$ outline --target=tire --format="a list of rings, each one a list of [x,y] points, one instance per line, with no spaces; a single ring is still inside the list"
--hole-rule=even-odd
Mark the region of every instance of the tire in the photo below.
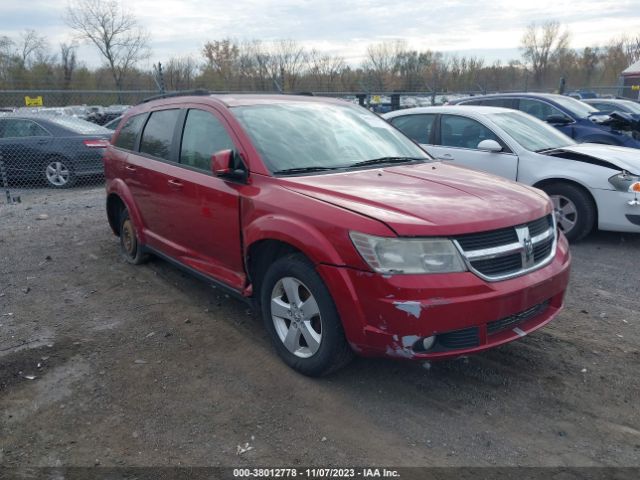
[[[119,234],[120,240],[120,253],[124,260],[133,265],[138,265],[143,263],[148,260],[148,254],[144,253],[144,248],[139,244],[134,223],[130,218],[127,208],[125,209],[120,214]]]
[[[326,375],[346,365],[354,355],[345,338],[343,327],[333,300],[326,286],[309,260],[302,254],[292,254],[277,259],[267,270],[261,284],[260,293],[263,319],[266,329],[279,356],[293,369],[305,375],[314,377]],[[287,291],[294,299],[293,303],[289,298]]]
[[[591,232],[594,227],[596,216],[596,209],[592,199],[588,193],[581,188],[571,184],[565,183],[554,183],[542,188],[549,196],[553,202],[559,229],[562,230],[565,235],[570,242],[575,242],[582,239]]]
[[[44,179],[47,185],[52,188],[63,189],[72,187],[76,182],[76,177],[72,168],[68,160],[62,157],[52,157],[47,159],[43,168]]]

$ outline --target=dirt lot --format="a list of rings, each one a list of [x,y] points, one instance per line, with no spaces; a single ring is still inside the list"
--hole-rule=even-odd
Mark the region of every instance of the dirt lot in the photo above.
[[[101,188],[57,192],[45,191],[23,194],[23,203],[15,206],[0,205],[0,466],[187,465],[388,465],[487,466],[491,465],[640,466],[640,297],[640,236],[600,233],[573,247],[573,277],[565,310],[552,324],[522,340],[478,356],[432,364],[430,369],[418,363],[360,359],[330,378],[315,380],[295,374],[276,357],[260,324],[243,303],[223,295],[158,259],[138,268],[119,260],[117,241],[106,224]],[[238,456],[238,444],[254,447]]]

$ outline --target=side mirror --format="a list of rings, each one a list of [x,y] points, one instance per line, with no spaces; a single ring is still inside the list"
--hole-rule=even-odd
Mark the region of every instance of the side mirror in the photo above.
[[[572,122],[572,121],[573,120],[566,116],[557,114],[554,114],[549,116],[544,120],[548,123],[553,124],[558,124],[565,125]]]
[[[214,176],[237,180],[245,181],[247,180],[248,172],[246,168],[236,168],[236,155],[234,151],[229,149],[225,149],[215,153],[212,157],[211,166]]]
[[[477,144],[477,149],[488,152],[495,152],[493,153],[502,152],[503,148],[497,141],[490,139],[486,139]]]
[[[231,171],[231,166],[233,158],[233,150],[227,149],[215,153],[212,157],[212,171],[215,176],[223,176],[228,175]]]

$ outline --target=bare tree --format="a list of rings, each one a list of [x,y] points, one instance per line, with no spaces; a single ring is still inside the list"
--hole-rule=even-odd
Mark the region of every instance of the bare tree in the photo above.
[[[393,40],[367,46],[366,60],[363,66],[372,76],[375,84],[373,88],[381,89],[394,87],[392,78],[403,52],[407,51],[406,42],[399,40]]]
[[[63,77],[63,88],[68,89],[70,85],[73,75],[77,65],[76,48],[75,44],[60,43],[60,65],[62,69]]]
[[[286,91],[291,91],[295,89],[301,73],[306,65],[308,56],[303,46],[299,45],[295,40],[280,40],[275,43],[269,59],[269,69],[273,80],[279,79],[279,85],[281,90]]]
[[[559,22],[554,21],[549,21],[539,26],[534,23],[530,24],[522,38],[521,43],[521,48],[525,60],[529,62],[533,71],[535,85],[539,87],[544,85],[552,61],[569,48],[569,35],[568,31],[561,31]]]
[[[309,54],[309,74],[314,81],[313,89],[324,89],[328,91],[337,87],[336,83],[345,68],[345,62],[343,57],[323,54],[314,49]]]
[[[233,77],[238,73],[238,65],[240,54],[240,49],[237,43],[230,39],[210,41],[205,44],[203,48],[202,53],[206,61],[206,68],[222,80],[223,84],[222,86],[224,90],[229,90],[232,86]]]
[[[175,57],[171,58],[164,68],[164,76],[166,84],[168,90],[180,90],[193,88],[196,74],[198,67],[197,62],[191,57],[187,56],[185,57]]]
[[[148,43],[149,39],[148,33],[139,25],[135,17],[127,11],[116,0],[73,0],[68,6],[65,18],[67,25],[77,32],[79,37],[92,43],[97,47],[100,53],[106,60],[117,89],[121,90],[126,76],[137,63],[149,55]]]
[[[42,60],[46,57],[46,51],[48,47],[46,37],[38,35],[36,31],[32,29],[26,29],[20,36],[20,41],[18,47],[18,53],[23,65],[26,67],[37,58],[42,64]]]

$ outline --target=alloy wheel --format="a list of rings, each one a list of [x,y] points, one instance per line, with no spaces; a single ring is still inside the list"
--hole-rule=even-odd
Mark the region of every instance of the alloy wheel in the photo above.
[[[320,347],[322,339],[322,321],[319,308],[316,300],[307,286],[297,279],[292,277],[283,277],[275,284],[271,295],[270,308],[272,318],[277,335],[289,352],[300,358],[308,358],[314,355]]]
[[[550,197],[553,203],[557,222],[560,229],[566,234],[572,230],[576,226],[578,219],[578,214],[576,206],[570,199],[562,195],[551,195]]]
[[[46,170],[46,177],[48,182],[52,185],[58,187],[63,187],[68,183],[70,179],[71,173],[68,167],[63,163],[59,161],[53,161],[47,165]]]

